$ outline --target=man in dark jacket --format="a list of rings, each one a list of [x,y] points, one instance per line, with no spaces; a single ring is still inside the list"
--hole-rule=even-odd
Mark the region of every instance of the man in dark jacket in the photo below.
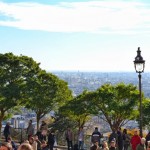
[[[146,147],[147,149],[148,142],[149,140],[150,142],[150,130],[146,136]]]
[[[5,142],[8,142],[8,138],[10,135],[10,131],[11,127],[9,122],[8,121],[4,129]]]
[[[100,147],[100,139],[102,138],[102,134],[98,131],[98,127],[95,127],[94,133],[93,131],[91,138],[91,142],[94,144],[97,140],[98,142]]]
[[[50,150],[53,150],[54,145],[55,141],[54,131],[52,130],[51,130],[48,136],[48,143]]]
[[[119,150],[123,150],[123,134],[120,127],[119,127],[117,132],[118,138],[118,142],[117,145],[118,143],[118,148]]]

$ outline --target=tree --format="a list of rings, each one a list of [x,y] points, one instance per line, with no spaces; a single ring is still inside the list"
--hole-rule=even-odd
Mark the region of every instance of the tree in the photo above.
[[[32,58],[25,56],[16,56],[11,53],[8,53],[4,54],[0,54],[0,129],[1,131],[2,123],[3,119],[5,118],[9,111],[10,110],[11,110],[18,106],[23,104],[25,92],[25,86],[30,77],[37,73],[40,70],[39,65],[39,64],[35,62]]]
[[[31,79],[30,82],[27,83],[27,88],[30,89],[27,94],[28,100],[26,107],[35,111],[37,120],[37,130],[39,127],[39,122],[41,118],[42,118],[48,113],[52,110],[54,110],[63,105],[65,102],[66,101],[72,98],[72,93],[69,89],[67,85],[67,83],[62,80],[61,80],[56,76],[51,73],[47,73],[47,72],[43,70],[36,74],[36,76],[32,77],[32,81]]]
[[[146,98],[148,99],[143,100],[143,126],[146,126],[150,128],[150,99]]]
[[[131,84],[129,84],[125,85],[124,83],[120,83],[116,85],[106,84],[102,85],[100,88],[95,91],[95,96],[93,97],[93,101],[95,104],[97,111],[101,113],[103,117],[101,118],[104,120],[109,124],[111,129],[117,129],[127,123],[127,121],[131,119],[135,119],[135,118],[137,114],[137,110],[138,102],[139,92],[135,86]]]
[[[90,117],[90,116],[94,110],[93,109],[93,104],[92,99],[94,95],[93,96],[93,92],[90,92],[85,90],[85,91],[70,101],[65,105],[59,109],[60,113],[61,113],[65,116],[66,116],[77,123],[74,124],[77,125],[78,129],[80,127],[83,127],[86,122]]]

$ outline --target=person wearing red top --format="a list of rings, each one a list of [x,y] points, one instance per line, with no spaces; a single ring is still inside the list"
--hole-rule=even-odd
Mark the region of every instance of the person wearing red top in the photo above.
[[[136,130],[135,129],[134,134],[132,137],[130,142],[132,146],[132,150],[136,150],[137,145],[140,144],[141,140],[140,136],[138,135],[138,131]]]

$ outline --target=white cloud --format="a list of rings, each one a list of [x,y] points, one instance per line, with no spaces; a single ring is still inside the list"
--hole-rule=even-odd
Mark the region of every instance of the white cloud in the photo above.
[[[47,5],[35,3],[9,3],[0,2],[0,14],[9,17],[13,18],[13,20],[0,20],[0,26],[7,26],[19,28],[27,30],[40,30],[54,32],[83,32],[106,33],[117,33],[126,34],[131,33],[133,34],[139,32],[144,32],[142,33],[150,32],[150,10],[144,3],[130,2],[118,2],[93,1],[89,2],[75,2],[69,3],[63,2],[56,5]]]

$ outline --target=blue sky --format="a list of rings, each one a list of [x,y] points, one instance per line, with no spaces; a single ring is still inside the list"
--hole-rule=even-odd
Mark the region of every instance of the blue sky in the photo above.
[[[136,55],[137,48],[141,46],[142,55],[146,62],[145,72],[150,71],[150,2],[147,0],[104,0],[21,0],[0,0],[0,52],[3,53],[12,52],[17,55],[23,54],[28,56],[41,63],[41,68],[51,71],[58,70],[95,71],[134,71],[133,61]]]

